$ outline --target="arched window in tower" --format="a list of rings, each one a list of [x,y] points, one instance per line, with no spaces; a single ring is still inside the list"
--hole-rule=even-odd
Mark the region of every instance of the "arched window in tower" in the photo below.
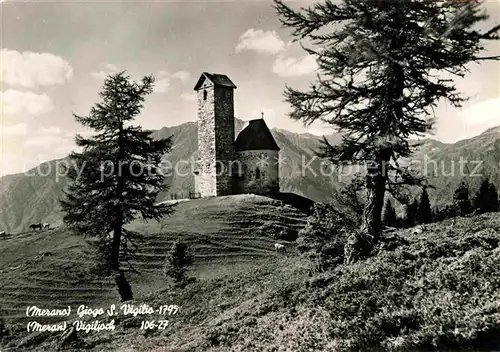
[[[203,92],[203,100],[205,101],[207,98],[207,92],[205,89]]]
[[[256,179],[260,179],[261,174],[260,173],[260,169],[257,167],[255,171],[255,177]]]

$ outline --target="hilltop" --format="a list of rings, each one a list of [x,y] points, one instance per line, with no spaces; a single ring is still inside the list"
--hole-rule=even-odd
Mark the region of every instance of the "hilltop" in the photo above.
[[[351,265],[341,265],[323,274],[313,274],[310,261],[290,251],[281,257],[271,256],[244,266],[230,265],[211,276],[199,276],[199,280],[184,289],[164,288],[135,300],[135,304],[146,303],[152,306],[175,304],[180,307],[179,313],[169,317],[169,327],[162,331],[143,332],[139,328],[141,320],[160,319],[158,315],[149,315],[138,318],[116,318],[117,331],[82,334],[84,340],[72,346],[94,351],[228,351],[262,351],[266,350],[321,351],[371,350],[384,351],[429,350],[453,350],[459,348],[474,350],[493,350],[499,348],[497,336],[500,331],[500,313],[497,300],[500,290],[500,215],[496,213],[468,218],[458,218],[455,226],[449,221],[428,225],[421,234],[411,229],[398,231],[390,245],[378,249],[374,256]],[[55,350],[58,346],[58,334],[47,334],[32,338],[33,347],[26,345],[26,350],[37,351]]]

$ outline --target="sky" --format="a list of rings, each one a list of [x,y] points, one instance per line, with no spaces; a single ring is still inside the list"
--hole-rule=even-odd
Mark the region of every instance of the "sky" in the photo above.
[[[165,126],[175,126],[198,118],[193,88],[202,71],[225,74],[235,83],[235,117],[245,120],[260,118],[262,111],[268,127],[284,129],[294,132],[321,135],[333,133],[332,127],[316,124],[305,127],[287,117],[290,107],[284,100],[283,92],[286,85],[305,90],[316,78],[314,58],[306,54],[297,42],[293,43],[290,30],[281,26],[271,1],[77,1],[34,1],[0,0],[1,31],[0,42],[1,120],[0,175],[26,171],[44,161],[64,157],[74,148],[75,133],[89,133],[74,121],[73,113],[86,116],[93,104],[99,101],[98,94],[107,75],[124,69],[134,80],[153,73],[156,79],[155,92],[147,98],[144,110],[135,122],[148,129],[158,129]],[[433,138],[446,142],[452,142],[477,135],[490,127],[500,125],[499,63],[492,61],[480,65],[472,63],[468,77],[456,81],[457,88],[471,98],[462,109],[455,109],[443,103],[436,110],[437,124]],[[500,22],[499,0],[487,0],[484,5],[491,17],[484,26],[489,27]],[[487,48],[489,56],[500,52],[500,45],[495,43]],[[289,2],[292,7],[306,6],[308,3]]]

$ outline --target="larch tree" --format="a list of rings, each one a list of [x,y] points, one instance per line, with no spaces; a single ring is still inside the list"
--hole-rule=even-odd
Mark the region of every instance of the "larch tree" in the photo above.
[[[65,215],[64,222],[75,232],[98,240],[100,253],[106,268],[116,273],[120,271],[120,258],[130,254],[130,248],[138,234],[123,227],[136,218],[159,220],[173,211],[170,205],[155,205],[157,195],[168,188],[164,182],[164,174],[161,168],[162,157],[171,150],[172,142],[170,138],[155,140],[149,131],[133,125],[133,120],[139,115],[146,97],[153,91],[154,77],[150,76],[145,77],[138,83],[133,81],[123,72],[106,77],[102,90],[99,95],[102,100],[92,107],[88,116],[74,116],[77,122],[90,129],[96,134],[86,139],[77,134],[76,143],[83,151],[69,154],[74,165],[67,170],[71,182],[60,202]]]
[[[484,40],[498,40],[500,26],[480,32],[475,25],[489,17],[480,11],[480,3],[457,1],[421,0],[341,0],[337,3],[327,0],[299,10],[292,9],[280,0],[275,0],[275,6],[283,26],[291,29],[295,41],[304,41],[303,48],[317,61],[317,78],[308,91],[300,91],[287,86],[284,94],[292,109],[290,117],[308,125],[318,120],[330,124],[344,137],[340,144],[332,145],[325,139],[320,155],[338,166],[358,164],[366,165],[366,182],[367,198],[360,231],[352,234],[346,244],[345,262],[349,263],[370,254],[381,233],[381,213],[383,208],[385,192],[389,191],[397,200],[408,201],[407,187],[422,185],[426,179],[399,161],[411,156],[416,147],[409,144],[410,137],[424,135],[432,130],[434,108],[441,99],[459,108],[465,100],[456,89],[452,80],[443,78],[442,74],[463,77],[468,63],[489,59],[499,60],[499,57],[481,57]]]

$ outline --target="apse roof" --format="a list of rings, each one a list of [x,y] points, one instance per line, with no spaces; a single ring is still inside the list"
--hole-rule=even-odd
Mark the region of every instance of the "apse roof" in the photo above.
[[[260,150],[280,150],[263,118],[259,119],[250,120],[248,126],[241,131],[236,139],[235,144],[235,151]]]

